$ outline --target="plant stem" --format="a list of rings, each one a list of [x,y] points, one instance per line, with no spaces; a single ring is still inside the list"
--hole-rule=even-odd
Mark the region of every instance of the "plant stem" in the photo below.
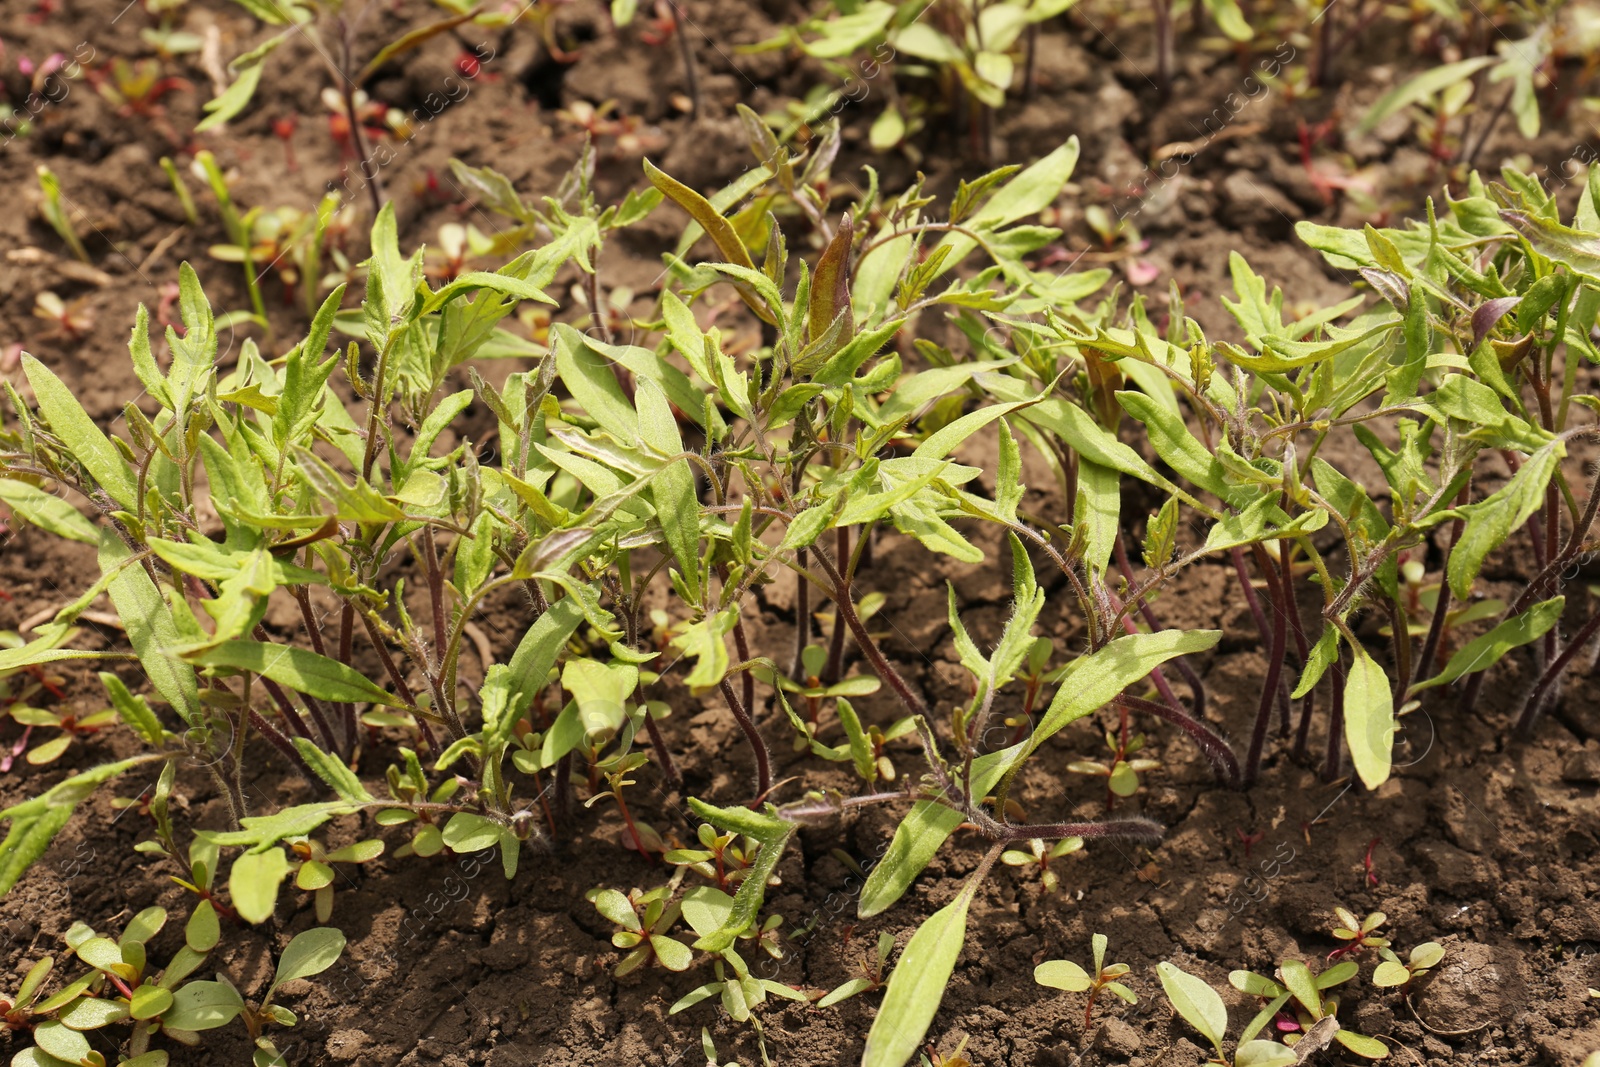
[[[1162,98],[1169,98],[1172,87],[1173,45],[1173,31],[1171,15],[1171,0],[1152,0],[1154,11],[1154,37],[1156,53],[1157,82]]]
[[[1585,623],[1572,638],[1564,649],[1545,668],[1527,699],[1516,725],[1517,731],[1524,736],[1530,736],[1551,695],[1551,690],[1556,687],[1570,662],[1595,635],[1600,629],[1600,611],[1596,611]]]
[[[1203,681],[1185,657],[1180,655],[1175,657],[1169,662],[1183,677],[1190,690],[1194,708],[1194,716],[1198,719],[1204,719],[1205,703],[1205,690]],[[1123,534],[1119,529],[1114,541],[1114,548],[1119,567],[1131,588],[1134,582],[1133,569],[1125,545]],[[1144,597],[1140,597],[1137,604],[1139,612],[1153,631],[1159,631],[1167,628]]]
[[[448,643],[448,630],[444,598],[444,584],[437,547],[432,527],[425,524],[422,531],[423,553],[429,588],[436,654],[443,656]],[[439,670],[444,671],[442,662]]]
[[[844,646],[844,636],[846,628],[840,615],[835,621],[831,634],[829,651],[821,680],[826,685],[832,685],[838,680],[841,669]],[[842,562],[850,558],[850,541],[848,528],[841,526],[836,531],[837,558]],[[849,595],[852,576],[847,568],[841,571],[847,597]]]
[[[351,132],[352,143],[358,153],[362,174],[366,179],[375,217],[381,211],[383,199],[381,186],[376,168],[372,166],[364,134],[355,103],[354,95],[358,88],[354,81],[340,73],[341,94]],[[351,44],[351,29],[341,17],[339,22],[345,70],[352,69]]]
[[[796,585],[795,603],[796,619],[796,637],[793,663],[790,673],[791,677],[798,681],[804,682],[803,652],[809,641],[810,631],[809,583],[803,575],[797,573],[795,577]],[[797,566],[802,570],[807,566],[807,549],[802,548],[796,551]]]
[[[1038,838],[1044,840],[1057,840],[1069,837],[1096,838],[1111,838],[1116,837],[1149,840],[1160,839],[1165,829],[1153,821],[1140,817],[1096,822],[1074,822],[1047,824],[1002,825],[990,838],[997,843],[1001,843]]]
[[[1449,540],[1445,549],[1439,590],[1428,632],[1417,665],[1417,673],[1422,677],[1431,676],[1440,665],[1436,662],[1451,600],[1451,592],[1448,579],[1449,562],[1464,526],[1464,518],[1451,521]],[[1462,488],[1456,502],[1458,507],[1467,503],[1470,498],[1470,483]]]
[[[1266,584],[1268,596],[1267,604],[1271,609],[1275,640],[1277,628],[1287,626],[1288,611],[1285,607],[1286,596],[1279,580],[1278,567],[1262,545],[1258,543],[1251,546],[1253,556]],[[1275,695],[1280,714],[1280,736],[1288,736],[1290,728],[1290,704],[1286,685],[1282,680],[1283,655],[1278,656],[1279,684]]]
[[[1332,699],[1325,761],[1323,774],[1324,780],[1331,781],[1338,777],[1342,761],[1342,739],[1344,720],[1344,702],[1346,673],[1341,650],[1331,666],[1332,678]]]
[[[684,32],[685,21],[680,10],[677,0],[671,0],[670,4],[673,13],[674,27],[691,102],[690,118],[692,123],[699,119],[701,112],[701,98],[698,82],[697,67],[692,48]]]
[[[910,713],[926,717],[928,710],[925,704],[887,659],[867,630],[856,612],[843,576],[823,552],[819,551],[817,557],[835,588],[836,609],[849,627],[852,635],[877,674],[888,683]]]
[[[380,660],[395,687],[396,693],[412,711],[421,733],[430,752],[437,754],[440,750],[435,736],[427,719],[421,712],[414,695],[384,643],[375,621],[363,612],[361,617],[370,641]]]
[[[1272,707],[1278,695],[1281,667],[1286,645],[1286,625],[1282,608],[1274,604],[1270,633],[1270,649],[1268,653],[1267,669],[1247,756],[1243,783],[1247,785],[1253,784],[1258,776],[1266,736],[1270,724]],[[1245,569],[1242,552],[1235,548],[1232,554],[1236,570],[1243,586],[1250,590],[1250,579]],[[1276,582],[1269,582],[1269,595]],[[1254,604],[1255,609],[1260,612],[1260,604]],[[1266,620],[1257,618],[1264,625]],[[1267,636],[1263,625],[1263,637]]]
[[[1397,703],[1403,701],[1412,679],[1411,642],[1409,631],[1409,620],[1402,604],[1398,599],[1390,599],[1387,605],[1396,658],[1396,677],[1394,683],[1394,695]]]
[[[350,666],[353,655],[353,638],[354,608],[348,601],[342,604],[339,629],[338,660],[346,666]],[[353,754],[358,740],[358,726],[353,702],[342,702],[339,706],[344,721],[346,752],[347,757]]]
[[[1225,784],[1232,788],[1241,788],[1243,784],[1236,755],[1229,743],[1208,724],[1166,704],[1124,694],[1116,698],[1116,702],[1125,706],[1131,710],[1152,715],[1179,727],[1194,740]]]
[[[288,758],[290,762],[299,772],[319,793],[327,789],[326,785],[313,773],[293,744],[272,724],[252,708],[247,710],[250,722],[256,730]]]
[[[726,677],[718,683],[728,705],[753,752],[756,764],[757,790],[756,801],[752,802],[752,807],[768,794],[772,784],[769,752],[753,720]]]

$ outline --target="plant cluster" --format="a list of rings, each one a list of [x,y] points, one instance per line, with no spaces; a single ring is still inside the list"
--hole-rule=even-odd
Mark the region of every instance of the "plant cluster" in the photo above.
[[[198,158],[247,279],[251,309],[218,315],[187,264],[168,308],[138,311],[128,351],[145,394],[108,434],[46,364],[26,355],[0,433],[0,498],[15,519],[95,548],[100,573],[74,601],[0,653],[13,721],[62,731],[36,763],[109,722],[25,706],[56,661],[97,659],[112,711],[148,751],[76,775],[1,813],[0,891],[11,887],[90,792],[134,766],[164,762],[146,851],[176,865],[199,904],[266,922],[289,876],[328,920],[334,864],[370,862],[387,846],[377,837],[330,851],[320,839],[332,821],[356,816],[404,835],[394,860],[496,850],[510,879],[523,853],[572,834],[576,800],[616,806],[623,847],[678,870],[665,888],[593,894],[628,968],[712,963],[715,976],[674,1007],[716,996],[736,1019],[795,989],[752,974],[734,945],[781,952],[764,897],[797,827],[872,803],[906,808],[859,901],[863,919],[891,908],[960,826],[983,848],[972,876],[909,940],[885,982],[883,947],[865,988],[885,987],[865,1067],[899,1067],[916,1055],[954,970],[971,906],[996,861],[1037,869],[1047,892],[1060,884],[1062,855],[1105,838],[1155,840],[1162,827],[1141,817],[1065,822],[1023,787],[1053,737],[1107,708],[1109,761],[1069,768],[1106,778],[1108,804],[1159,770],[1130,724],[1165,723],[1203,756],[1222,788],[1251,788],[1272,759],[1309,761],[1375,789],[1391,776],[1407,718],[1431,690],[1454,685],[1470,703],[1490,668],[1515,651],[1533,678],[1516,725],[1524,734],[1560,710],[1561,679],[1600,624],[1574,563],[1591,551],[1600,485],[1582,482],[1568,445],[1600,434],[1582,380],[1600,300],[1600,176],[1565,220],[1548,190],[1512,168],[1398,228],[1299,226],[1301,240],[1362,281],[1346,300],[1293,317],[1283,295],[1235,254],[1229,307],[1244,343],[1209,339],[1174,288],[1165,304],[1109,287],[1109,269],[1053,272],[1044,261],[1060,230],[1031,221],[1057,202],[1077,163],[1077,141],[962,183],[943,206],[918,181],[892,195],[868,168],[864,193],[837,203],[838,124],[820,122],[803,150],[745,109],[755,167],[707,197],[645,161],[646,188],[611,206],[595,200],[590,150],[555,195],[531,203],[494,169],[452,166],[462,188],[509,224],[492,243],[453,230],[436,255],[402,249],[392,205],[376,212],[367,260],[346,262],[324,297],[319,262],[337,206],[296,218],[237,209],[212,158]],[[967,694],[956,706],[932,708],[872,627],[871,554],[885,551],[1008,568],[1012,605],[997,633],[972,634],[952,584],[947,619]],[[943,48],[963,90],[985,105],[1009,83],[1009,48],[1065,4],[1008,2],[984,5],[839,5],[861,34],[840,56],[880,38],[907,55]],[[1242,721],[1219,726],[1196,666],[1221,633],[1165,627],[1158,602],[1191,565],[1225,560],[1267,653],[1258,703]],[[691,797],[692,843],[641,821],[628,793],[646,773],[682,788],[669,700],[673,686],[727,710],[751,771],[737,796]],[[606,290],[600,264],[606,242],[655,211],[688,220],[648,312]],[[1354,975],[1352,959],[1315,976],[1299,963],[1241,986],[1360,1053],[1321,991]],[[224,799],[231,825],[180,848],[168,805],[178,765],[193,760]],[[255,264],[292,249],[310,325],[292,345],[271,335]],[[792,726],[797,757],[849,764],[850,789],[779,779],[759,718],[769,706]],[[313,800],[259,811],[242,787],[245,764],[265,746],[303,778]],[[743,618],[755,589],[794,582],[794,644],[755,648]],[[1525,547],[1534,564],[1481,631],[1471,605],[1492,552]],[[1165,964],[1167,994],[1223,1055],[1224,1026],[1194,980]],[[76,625],[104,595],[126,632],[126,649],[81,649]],[[1123,994],[1096,941],[1093,973],[1053,967],[1046,979]],[[498,646],[478,627],[488,608],[510,606],[528,625]],[[1052,502],[1034,507],[1022,479],[1024,448],[1050,470]],[[211,112],[234,115],[256,85],[265,48]],[[252,1029],[280,1012],[207,990]],[[221,362],[219,330],[239,322],[261,329]],[[1384,494],[1365,488],[1345,458],[1358,454],[1383,471]],[[852,704],[882,690],[900,706],[891,718]],[[273,601],[301,619],[293,634],[267,626]],[[1438,961],[1424,945],[1399,965],[1408,978]],[[1353,914],[1347,941],[1388,950]],[[307,32],[317,8],[299,5],[282,32]],[[1053,646],[1037,628],[1072,626],[1071,646]]]

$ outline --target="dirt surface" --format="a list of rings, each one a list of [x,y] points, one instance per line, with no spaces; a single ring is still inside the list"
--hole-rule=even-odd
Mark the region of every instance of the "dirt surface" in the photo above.
[[[1547,720],[1530,743],[1506,740],[1531,664],[1512,656],[1469,708],[1447,693],[1406,718],[1396,776],[1375,793],[1322,780],[1275,739],[1260,784],[1242,795],[1216,787],[1206,763],[1170,728],[1143,723],[1162,766],[1119,812],[1146,815],[1169,828],[1154,848],[1101,842],[1058,862],[1062,891],[1043,896],[1036,878],[1000,868],[978,895],[960,965],[928,1039],[948,1053],[963,1034],[976,1064],[1186,1067],[1206,1057],[1160,996],[1153,966],[1167,959],[1224,987],[1227,971],[1331,952],[1332,909],[1382,910],[1399,948],[1438,939],[1446,960],[1411,997],[1360,986],[1344,1024],[1388,1043],[1394,1063],[1575,1064],[1600,1045],[1600,1011],[1585,991],[1600,984],[1600,681],[1577,676],[1567,687],[1567,725]],[[1072,193],[1056,208],[1065,259],[1112,263],[1159,302],[1175,278],[1194,317],[1224,337],[1227,253],[1237,249],[1295,305],[1343,294],[1334,276],[1291,235],[1299,218],[1351,225],[1416,210],[1442,173],[1401,124],[1320,146],[1305,167],[1298,134],[1335,115],[1346,125],[1415,64],[1436,60],[1398,39],[1370,41],[1360,60],[1378,65],[1319,97],[1248,96],[1217,133],[1215,115],[1260,61],[1186,50],[1170,102],[1150,82],[1145,33],[1083,16],[1053,23],[1041,37],[1036,97],[1010,104],[995,122],[993,158],[1022,160],[1077,134],[1084,147]],[[706,1003],[669,1018],[668,1006],[711,974],[645,969],[617,981],[609,926],[583,897],[592,886],[653,887],[667,875],[619,845],[614,808],[577,809],[576,833],[505,882],[497,861],[460,857],[344,865],[333,918],[351,943],[340,965],[286,997],[303,1022],[280,1041],[294,1064],[698,1064],[700,1027],[709,1026],[723,1058],[759,1063],[756,1034]],[[188,79],[148,114],[124,113],[82,79],[0,150],[0,180],[13,190],[13,209],[0,214],[0,357],[24,345],[69,382],[92,415],[111,421],[139,390],[122,346],[139,301],[165,316],[180,260],[195,262],[217,309],[247,306],[239,271],[207,254],[226,240],[212,200],[186,170],[196,148],[215,152],[241,205],[312,207],[327,189],[345,187],[358,214],[369,205],[328,131],[313,44],[291,36],[255,106],[223,133],[190,136],[211,79],[195,55],[172,60],[168,73]],[[409,248],[451,221],[500,228],[451,185],[448,159],[496,166],[527,196],[550,193],[579,150],[582,133],[559,109],[613,100],[638,122],[629,139],[602,138],[597,196],[604,202],[639,184],[640,152],[691,185],[716,188],[750,164],[732,104],[770,110],[817,81],[819,70],[784,53],[740,54],[792,13],[787,0],[688,0],[704,113],[693,123],[673,98],[686,90],[675,47],[613,30],[599,3],[555,5],[553,37],[578,54],[558,57],[528,29],[442,36],[374,79],[372,96],[417,117],[380,176]],[[797,936],[767,976],[823,990],[852,977],[882,930],[901,939],[955,894],[982,851],[959,832],[899,905],[867,923],[855,918],[859,865],[882,853],[900,809],[874,808],[803,830],[782,862],[768,905]],[[133,775],[88,803],[46,856],[0,904],[1,965],[19,975],[78,918],[109,932],[150,903],[186,915],[186,895],[131,846],[150,832],[146,816],[110,804],[152,784]],[[967,697],[944,619],[947,577],[979,642],[997,636],[1010,595],[1003,568],[962,568],[885,535],[864,585],[886,593],[887,650],[939,711]],[[1193,661],[1210,691],[1209,718],[1233,737],[1247,730],[1265,673],[1260,641],[1227,567],[1195,566],[1157,604],[1169,626],[1223,628],[1220,646]],[[12,18],[0,74],[13,101],[27,93],[16,56],[77,55],[95,71],[152,54],[139,32],[158,22],[122,0],[58,0]],[[748,793],[749,756],[722,704],[694,700],[670,671],[655,694],[674,709],[664,729],[690,795],[731,802]],[[75,596],[94,569],[92,550],[19,529],[0,536],[0,629],[11,629]],[[772,1004],[759,1014],[776,1063],[854,1064],[878,994],[831,1009]],[[1053,739],[1018,795],[1032,819],[1097,818],[1104,790],[1064,765],[1097,754],[1099,732],[1086,722]],[[259,995],[283,943],[313,923],[309,896],[289,890],[273,924],[229,930],[207,966]],[[1034,985],[1032,966],[1062,956],[1086,963],[1091,933],[1106,932],[1140,1002],[1103,1001],[1085,1033],[1081,998]],[[605,249],[605,283],[649,295],[680,222],[664,210]],[[15,803],[78,768],[137,749],[118,729],[86,742],[48,769],[18,763],[0,778],[0,802]],[[1589,132],[1563,120],[1534,143],[1519,140],[1509,122],[1478,154],[1487,170],[1519,153],[1558,173]],[[204,0],[182,10],[183,25],[232,57],[264,36],[235,7]],[[79,264],[29,204],[38,163],[55,170],[93,265]],[[841,182],[870,161],[893,191],[916,172],[909,158],[873,156],[865,139],[875,107],[847,109]],[[746,605],[755,647],[791,649],[796,612],[787,578]],[[1150,245],[1135,257],[1113,257],[1092,243],[1082,209],[1098,202],[1131,216]],[[758,719],[778,758],[775,776],[850,789],[848,776],[792,755],[782,714],[768,706]],[[261,808],[311,799],[273,751],[262,745],[250,761],[249,797]],[[662,834],[693,840],[686,807],[647,769],[632,804]],[[978,172],[957,135],[935,132],[921,144],[933,189]],[[239,1027],[209,1033],[200,1051],[174,1050],[174,1064],[246,1063],[250,1046]],[[200,767],[179,778],[185,819],[220,829],[225,811]],[[409,0],[376,8],[358,37],[368,51],[421,9]],[[264,283],[278,333],[294,337],[305,321],[294,294],[274,275]],[[31,314],[46,289],[77,305],[92,323],[70,334]],[[104,703],[92,670],[64,667],[62,705],[89,712]],[[498,655],[508,653],[526,621],[509,601],[483,620]],[[190,227],[156,161],[176,157],[201,208]],[[1152,180],[1145,163],[1182,140],[1199,145],[1192,163]],[[887,691],[858,702],[865,720],[886,724],[899,714]],[[1026,468],[1038,510],[1057,508],[1043,464]],[[387,743],[363,755],[363,773],[380,774],[394,751]],[[1046,616],[1040,626],[1062,645],[1075,637],[1070,621]],[[334,846],[373,832],[347,819],[329,835]],[[162,960],[182,941],[177,921],[150,948]],[[1335,172],[1361,186],[1325,197],[1322,179]],[[91,626],[85,640],[117,644],[117,631]],[[1236,1029],[1257,1007],[1232,995]],[[917,757],[904,745],[890,750],[903,770]],[[296,119],[286,145],[273,123]],[[1123,507],[1136,528],[1145,502]]]

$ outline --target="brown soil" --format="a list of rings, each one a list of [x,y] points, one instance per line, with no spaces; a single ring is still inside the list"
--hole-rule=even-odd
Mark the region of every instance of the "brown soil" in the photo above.
[[[1169,831],[1152,849],[1101,842],[1062,862],[1058,895],[1002,868],[980,893],[957,974],[929,1037],[947,1052],[963,1034],[976,1064],[1184,1066],[1205,1058],[1159,994],[1153,965],[1170,959],[1222,986],[1227,970],[1328,953],[1333,906],[1384,911],[1402,949],[1432,938],[1447,945],[1446,962],[1414,996],[1359,991],[1345,1023],[1388,1042],[1396,1062],[1573,1065],[1600,1044],[1600,1012],[1585,990],[1600,985],[1599,679],[1569,684],[1566,726],[1550,720],[1531,743],[1506,740],[1530,665],[1513,656],[1469,709],[1444,696],[1405,720],[1403,767],[1376,793],[1322,781],[1277,748],[1252,792],[1219,790],[1194,750],[1163,726],[1147,726],[1163,766],[1122,810],[1158,819]],[[710,1027],[723,1059],[758,1062],[755,1033],[705,1004],[670,1018],[667,1007],[710,973],[613,975],[609,928],[582,895],[593,886],[655,886],[666,874],[616,845],[621,826],[611,808],[579,809],[576,833],[506,883],[496,862],[438,858],[347,866],[334,917],[351,944],[337,967],[287,998],[303,1021],[283,1042],[293,1063],[529,1065],[698,1062],[700,1026]],[[31,197],[37,163],[57,172],[94,266],[80,266],[32,209],[0,215],[0,348],[20,342],[71,382],[89,412],[110,421],[139,391],[122,347],[136,302],[156,308],[184,258],[196,264],[218,309],[246,306],[238,272],[206,254],[225,239],[207,194],[189,228],[155,161],[207,147],[240,176],[232,194],[242,205],[311,205],[343,172],[317,96],[324,81],[306,40],[282,47],[256,106],[224,134],[189,138],[210,78],[192,56],[169,65],[196,87],[163,96],[159,115],[122,115],[83,80],[0,153],[0,182]],[[1207,330],[1231,329],[1217,299],[1234,248],[1298,303],[1342,293],[1330,272],[1291,237],[1297,218],[1353,224],[1366,217],[1346,196],[1327,204],[1299,160],[1299,124],[1357,114],[1416,62],[1400,41],[1370,43],[1380,65],[1316,100],[1255,99],[1177,176],[1153,189],[1141,162],[1172,141],[1203,139],[1206,119],[1250,71],[1230,57],[1188,56],[1168,105],[1144,76],[1145,34],[1071,20],[1043,35],[1038,96],[1009,106],[995,125],[995,159],[1023,158],[1074,133],[1084,141],[1076,188],[1060,220],[1084,248],[1079,206],[1152,194],[1135,216],[1162,275],[1146,289],[1158,300],[1174,277]],[[675,50],[614,33],[598,2],[556,6],[556,34],[581,54],[561,64],[528,32],[443,36],[374,80],[373,97],[426,115],[430,93],[451,92],[458,102],[419,127],[381,174],[407,244],[428,241],[447,220],[497,226],[451,188],[447,160],[494,165],[528,194],[550,193],[580,144],[556,107],[612,99],[644,121],[642,144],[664,169],[704,189],[729,181],[749,160],[732,107],[738,100],[764,111],[816,81],[817,71],[777,54],[739,55],[734,47],[771,36],[789,0],[689,0],[706,114],[693,125],[669,101],[685,87]],[[957,890],[981,852],[959,833],[899,906],[869,923],[854,917],[859,883],[839,851],[863,863],[882,850],[899,810],[871,809],[800,833],[768,898],[789,931],[810,928],[769,976],[824,989],[850,978],[881,930],[904,937]],[[130,846],[149,833],[145,817],[110,804],[151,784],[133,776],[93,800],[0,906],[5,966],[19,974],[79,918],[105,932],[154,902],[185,914],[184,892]],[[867,584],[887,593],[888,650],[938,709],[966,697],[944,622],[947,577],[979,642],[997,635],[1009,592],[999,570],[952,567],[893,537],[881,538]],[[1212,695],[1211,718],[1234,737],[1246,731],[1265,671],[1256,631],[1224,566],[1197,566],[1159,604],[1171,626],[1223,628],[1224,642],[1197,662]],[[96,68],[151,52],[137,33],[154,21],[118,0],[60,0],[47,18],[14,17],[0,79],[20,99],[14,56],[93,50]],[[666,733],[693,795],[732,802],[748,792],[749,756],[721,704],[695,702],[670,673],[658,694],[674,708]],[[94,568],[92,551],[17,529],[0,539],[0,629],[74,597]],[[772,1005],[760,1017],[777,1063],[854,1064],[878,997],[870,993],[834,1009]],[[1383,211],[1413,210],[1438,175],[1400,126],[1342,143]],[[1048,957],[1085,960],[1091,932],[1110,935],[1112,959],[1130,964],[1139,1004],[1102,1003],[1086,1034],[1079,998],[1036,987],[1031,967]],[[1055,739],[1019,794],[1033,819],[1094,818],[1103,792],[1062,768],[1099,745],[1088,724]],[[276,923],[230,931],[208,965],[258,994],[287,938],[313,923],[309,898],[287,891]],[[606,249],[605,282],[649,293],[678,221],[665,211]],[[114,730],[43,770],[20,763],[0,780],[0,801],[14,804],[77,768],[135,750],[130,735]],[[746,621],[756,648],[792,648],[793,594],[781,584],[750,605]],[[225,57],[260,39],[250,20],[219,0],[195,0],[184,12],[186,29],[218,32]],[[1529,145],[1506,126],[1479,156],[1488,167],[1519,151],[1555,168],[1583,138],[1562,126]],[[850,789],[848,776],[791,755],[781,714],[767,708],[759,722],[779,757],[775,775]],[[250,796],[262,807],[306,800],[301,783],[264,745],[251,764]],[[683,802],[647,770],[632,805],[663,834],[693,835]],[[871,161],[893,190],[915,171],[904,158],[872,159],[862,110],[849,109],[842,177]],[[80,301],[95,327],[69,337],[30,315],[42,290]],[[192,824],[220,828],[225,815],[205,773],[189,767],[179,785]],[[174,1050],[174,1063],[246,1063],[250,1047],[239,1027],[211,1033],[200,1051]],[[971,173],[959,137],[932,137],[924,166],[937,189]],[[638,183],[637,154],[604,142],[598,196],[612,198]],[[66,668],[66,705],[91,711],[103,701],[92,670]],[[498,654],[508,652],[525,622],[510,603],[486,620]],[[299,307],[273,278],[266,286],[281,334],[300,329]],[[384,5],[361,31],[368,49],[404,23]],[[889,722],[899,711],[886,693],[859,702],[868,721]],[[297,114],[293,170],[270,123]],[[471,46],[483,60],[479,77],[462,82],[454,61]],[[178,946],[177,922],[151,946],[158,960]],[[372,831],[349,821],[332,833],[335,845]],[[368,752],[363,773],[379,773],[393,751]],[[1041,629],[1068,641],[1068,621],[1046,618]],[[1235,1027],[1255,1010],[1235,995]]]

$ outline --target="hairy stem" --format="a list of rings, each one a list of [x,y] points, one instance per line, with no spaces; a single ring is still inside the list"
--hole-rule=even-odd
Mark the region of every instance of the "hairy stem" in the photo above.
[[[1572,660],[1600,629],[1600,611],[1596,611],[1585,623],[1572,638],[1564,649],[1545,668],[1525,702],[1516,726],[1517,731],[1524,736],[1530,735],[1565,671]]]
[[[1213,767],[1221,780],[1231,788],[1241,788],[1243,784],[1237,758],[1230,744],[1208,724],[1163,703],[1123,694],[1115,700],[1130,710],[1153,715],[1180,728],[1194,740]]]
[[[1448,580],[1448,569],[1451,556],[1463,529],[1465,520],[1460,518],[1451,521],[1448,544],[1445,549],[1439,590],[1429,628],[1417,664],[1417,672],[1420,677],[1430,677],[1441,665],[1436,662],[1451,601],[1451,592]],[[1458,508],[1469,501],[1470,484],[1463,487],[1457,499]]]
[[[752,750],[756,762],[757,794],[752,806],[767,795],[772,786],[769,751],[750,715],[726,677],[718,684],[729,707]]]

